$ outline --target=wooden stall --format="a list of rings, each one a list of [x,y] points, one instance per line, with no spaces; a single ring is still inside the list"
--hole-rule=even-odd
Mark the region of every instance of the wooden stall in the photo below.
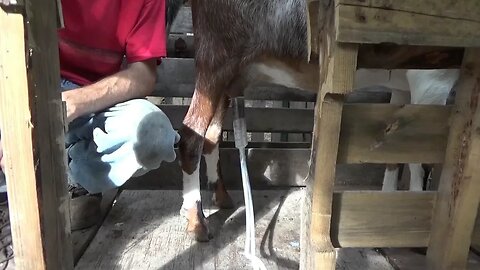
[[[446,1],[417,1],[313,0],[309,2],[311,55],[319,55],[322,82],[317,99],[313,147],[315,162],[313,177],[308,184],[304,213],[302,240],[303,254],[301,269],[335,269],[336,247],[428,247],[427,260],[428,269],[465,269],[480,196],[480,177],[478,170],[479,139],[477,135],[480,113],[477,108],[480,77],[480,6],[476,0]],[[461,75],[456,88],[456,105],[444,106],[411,105],[405,106],[370,104],[350,106],[345,103],[345,96],[352,91],[355,70],[362,68],[461,68]],[[354,163],[405,163],[410,162],[443,164],[438,191],[430,192],[397,192],[351,191],[338,194],[333,191],[336,164],[341,162]],[[361,126],[349,126],[350,122],[361,122]],[[374,110],[379,113],[367,115]]]
[[[253,183],[253,187],[302,186],[304,178],[310,175],[302,214],[301,269],[335,269],[337,248],[356,247],[428,247],[427,260],[429,269],[464,269],[471,241],[478,243],[480,229],[474,229],[480,195],[480,176],[478,170],[480,116],[478,109],[480,82],[480,7],[477,0],[442,1],[388,0],[307,0],[309,9],[309,36],[312,62],[319,59],[321,84],[317,95],[310,95],[289,89],[267,87],[246,93],[248,100],[316,102],[315,108],[247,108],[247,125],[250,132],[314,134],[313,144],[304,141],[290,142],[254,142],[249,145],[249,158],[252,178],[263,179],[265,161],[277,163],[277,170],[267,180]],[[64,115],[58,87],[58,59],[56,31],[62,21],[57,0],[25,0],[7,8],[0,8],[0,115],[9,116],[1,118],[2,142],[8,150],[6,157],[8,187],[15,258],[18,269],[72,269],[98,228],[82,233],[76,239],[70,234],[69,211],[66,189],[65,156],[63,145]],[[455,106],[390,105],[384,92],[352,92],[354,73],[359,68],[461,68]],[[383,172],[383,163],[443,163],[438,190],[422,192],[339,191],[334,189],[340,167],[348,164],[357,167],[357,174],[370,178],[363,166],[368,163]],[[193,92],[193,60],[179,57],[193,57],[189,48],[192,38],[175,32],[177,38],[169,40],[169,47],[178,57],[167,59],[159,72],[169,83],[157,86],[157,97],[151,97],[151,101],[158,104],[178,127],[187,109],[186,104],[165,104],[164,98],[190,98]],[[128,183],[126,188],[158,188],[155,183],[162,182],[164,188],[179,188],[180,171],[177,165],[163,164],[161,176],[153,172],[136,181]],[[239,160],[228,137],[221,147],[222,167],[233,174],[227,179],[230,188],[239,187],[240,177],[233,168]],[[225,132],[232,131],[230,112],[226,121]],[[258,121],[272,115],[283,121]],[[313,166],[309,169],[310,146],[313,151]],[[188,73],[184,76],[171,76],[179,70]],[[113,195],[106,200],[111,205]]]

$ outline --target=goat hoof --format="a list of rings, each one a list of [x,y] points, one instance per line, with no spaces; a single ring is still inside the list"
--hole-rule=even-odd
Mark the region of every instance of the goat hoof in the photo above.
[[[234,204],[232,199],[228,192],[227,191],[224,185],[221,181],[220,181],[216,183],[213,198],[213,203],[218,207],[221,209],[230,209],[234,208]]]
[[[203,242],[208,242],[212,238],[213,238],[209,231],[208,226],[208,222],[204,215],[200,204],[200,207],[199,204],[201,202],[197,202],[197,207],[193,207],[185,211],[186,216],[188,220],[187,231],[189,235],[193,237],[196,241]]]

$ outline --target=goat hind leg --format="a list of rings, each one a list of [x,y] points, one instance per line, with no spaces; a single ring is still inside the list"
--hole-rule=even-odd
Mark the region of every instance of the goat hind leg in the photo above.
[[[220,101],[214,116],[210,124],[205,137],[204,148],[204,153],[207,169],[208,184],[213,190],[213,201],[216,206],[222,209],[232,209],[234,206],[233,200],[227,191],[223,180],[223,176],[221,170],[221,166],[219,158],[219,140],[221,135],[223,119],[225,111],[228,105],[228,100],[225,96],[221,98],[224,99]]]
[[[192,101],[184,121],[184,123],[180,131],[181,138],[179,144],[180,159],[183,173],[183,203],[181,212],[185,215],[188,220],[187,231],[198,241],[208,241],[211,237],[208,227],[208,223],[203,213],[202,200],[201,201],[199,171],[200,159],[203,149],[205,140],[204,139],[205,134],[214,115],[219,99],[218,88],[212,87],[208,91],[204,90],[201,94],[196,90],[192,98]]]

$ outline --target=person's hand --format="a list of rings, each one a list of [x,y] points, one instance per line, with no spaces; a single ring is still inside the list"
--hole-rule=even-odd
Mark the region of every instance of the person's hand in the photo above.
[[[65,103],[66,108],[66,120],[65,118],[66,123],[64,124],[68,124],[72,121],[77,117],[75,113],[76,112],[76,108],[74,103],[72,102],[71,95],[70,96],[71,92],[69,91],[66,91],[62,92],[62,101],[66,102]]]

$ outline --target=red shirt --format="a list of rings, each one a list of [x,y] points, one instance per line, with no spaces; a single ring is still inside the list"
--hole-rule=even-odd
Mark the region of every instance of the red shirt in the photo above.
[[[124,55],[129,63],[155,58],[158,59],[166,56],[166,37],[165,20],[166,5],[165,0],[62,0],[62,7],[65,25],[64,29],[59,30],[59,45],[60,69],[62,77],[80,85],[89,84],[119,71]]]

